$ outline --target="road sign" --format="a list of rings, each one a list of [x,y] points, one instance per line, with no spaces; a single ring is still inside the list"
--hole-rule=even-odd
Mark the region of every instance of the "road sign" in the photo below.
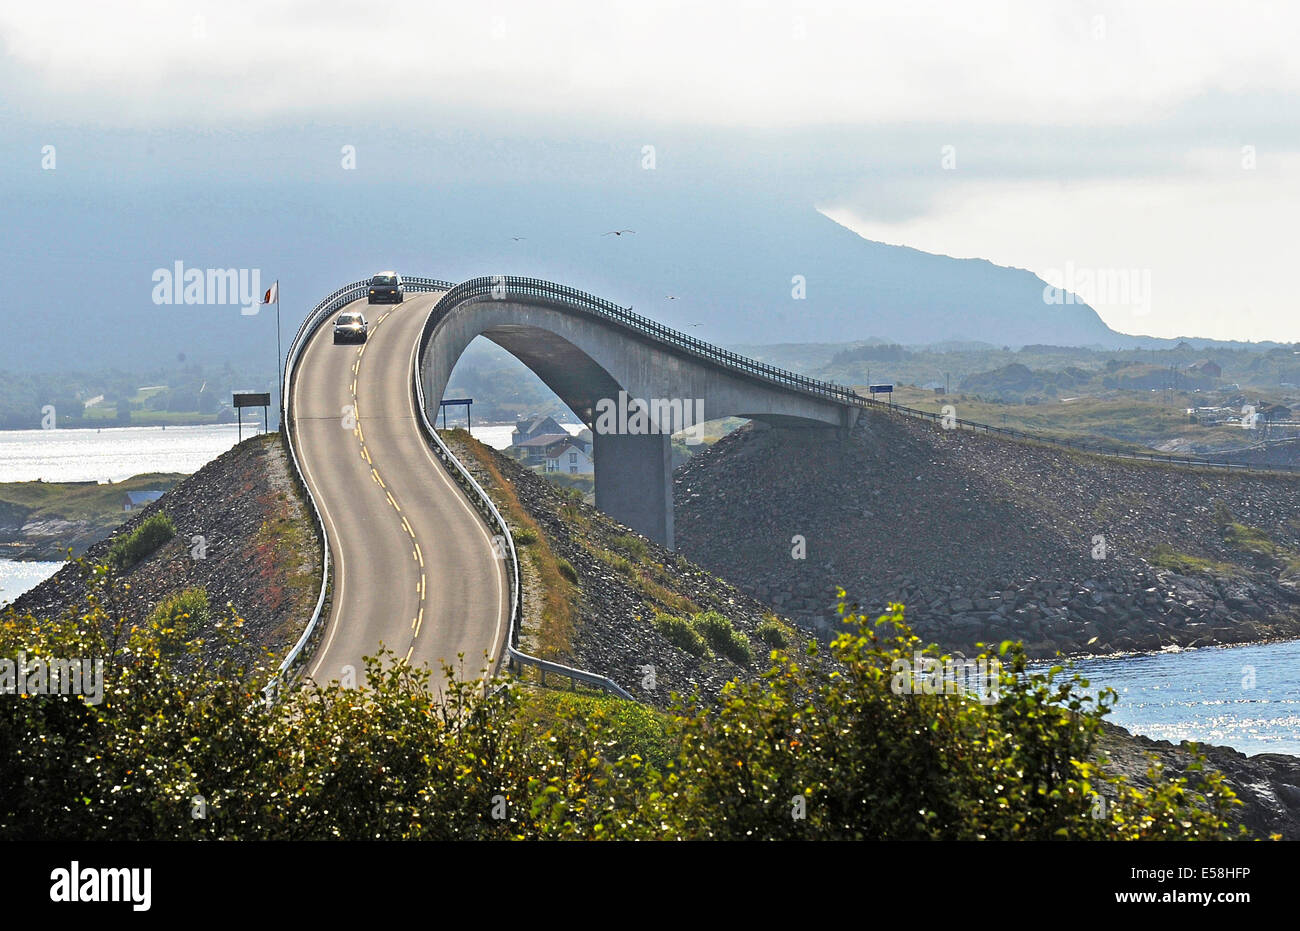
[[[242,409],[249,407],[262,407],[264,416],[264,434],[268,429],[268,421],[267,412],[270,402],[270,393],[239,392],[233,394],[233,404],[237,411],[238,417],[238,440],[242,442]]]
[[[894,388],[893,384],[881,384],[879,385],[870,385],[869,389],[871,393],[892,393]]]

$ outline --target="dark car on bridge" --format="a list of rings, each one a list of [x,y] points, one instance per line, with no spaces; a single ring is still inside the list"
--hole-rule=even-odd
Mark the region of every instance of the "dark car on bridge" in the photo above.
[[[368,324],[363,315],[356,312],[341,313],[335,321],[333,335],[334,344],[345,342],[365,342],[368,334]]]
[[[401,276],[392,271],[385,271],[377,274],[372,278],[369,286],[368,303],[372,304],[381,303],[401,303],[404,299],[404,286]]]

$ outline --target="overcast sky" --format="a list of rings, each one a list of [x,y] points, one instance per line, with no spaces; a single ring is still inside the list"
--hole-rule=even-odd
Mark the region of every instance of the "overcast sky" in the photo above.
[[[1295,215],[1300,193],[1300,4],[1223,2],[777,3],[570,2],[544,3],[223,2],[155,2],[6,4],[0,11],[0,113],[13,135],[70,133],[258,132],[277,127],[436,125],[525,148],[528,140],[583,141],[619,150],[679,139],[678,151],[711,151],[715,166],[752,166],[756,154],[778,166],[789,191],[870,238],[1032,270],[1048,279],[1079,271],[1128,272],[1150,283],[1149,301],[1097,291],[1091,303],[1120,331],[1246,339],[1300,340],[1289,284],[1296,257]],[[660,155],[671,171],[673,145]]]

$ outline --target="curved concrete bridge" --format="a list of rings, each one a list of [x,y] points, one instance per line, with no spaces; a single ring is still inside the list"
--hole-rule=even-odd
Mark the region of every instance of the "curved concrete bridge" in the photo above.
[[[611,517],[671,548],[673,544],[671,434],[708,421],[735,415],[785,427],[851,429],[868,401],[850,390],[750,360],[661,325],[621,307],[575,289],[535,279],[497,276],[466,281],[447,292],[430,312],[420,340],[418,366],[430,419],[434,418],[455,363],[474,337],[483,336],[504,348],[531,369],[593,430],[596,505]]]

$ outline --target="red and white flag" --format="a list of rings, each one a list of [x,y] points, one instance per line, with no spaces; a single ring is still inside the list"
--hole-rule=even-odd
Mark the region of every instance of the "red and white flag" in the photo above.
[[[262,303],[265,304],[269,304],[278,302],[278,279],[272,285],[265,293]]]

